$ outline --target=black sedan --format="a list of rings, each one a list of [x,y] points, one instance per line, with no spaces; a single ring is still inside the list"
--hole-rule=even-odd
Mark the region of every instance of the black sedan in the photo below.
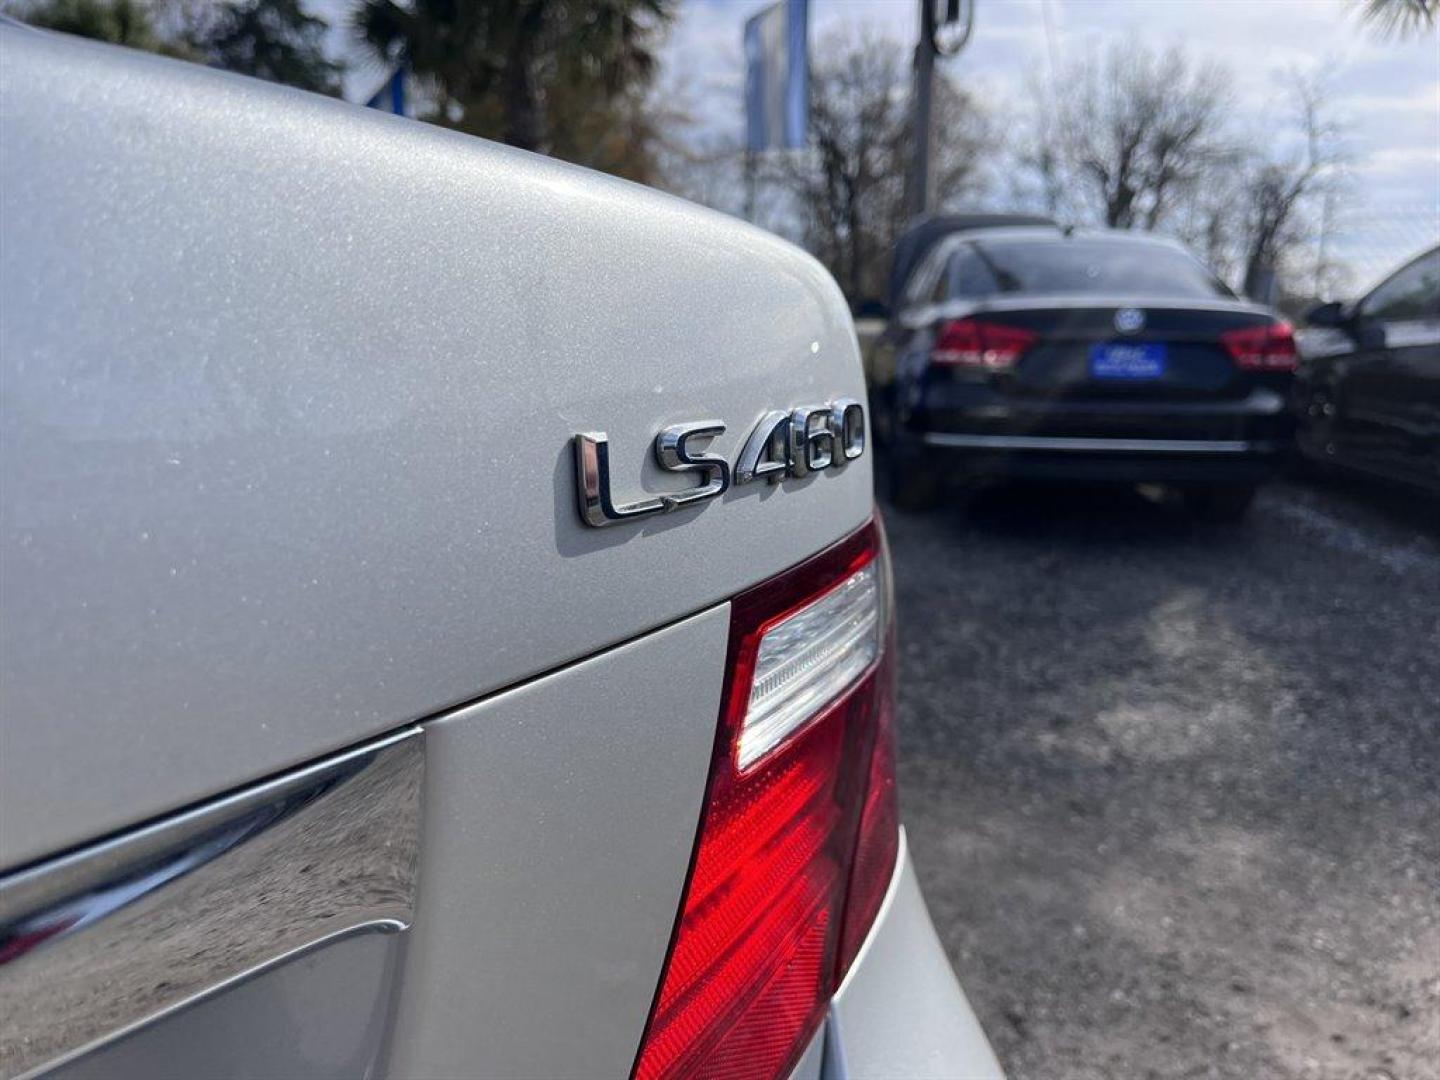
[[[1327,303],[1308,313],[1310,328],[1301,337],[1303,360],[1299,390],[1302,412],[1300,447],[1312,459],[1372,474],[1440,494],[1440,250],[1437,246],[1408,262],[1354,304]]]
[[[1119,231],[1080,232],[1036,225],[971,229],[947,236],[918,261],[908,276],[887,334],[895,356],[893,383],[876,393],[880,429],[889,441],[892,497],[904,509],[934,502],[950,478],[1035,477],[1165,483],[1176,485],[1196,512],[1219,519],[1243,515],[1258,484],[1278,467],[1293,441],[1292,380],[1298,357],[1291,327],[1266,308],[1239,300],[1179,244],[1153,236]]]

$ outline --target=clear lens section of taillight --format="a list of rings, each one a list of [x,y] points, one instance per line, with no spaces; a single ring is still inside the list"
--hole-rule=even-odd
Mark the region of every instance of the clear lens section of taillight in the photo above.
[[[794,733],[873,664],[879,653],[882,622],[882,595],[875,564],[871,563],[819,598],[765,630],[758,649],[749,700],[736,748],[737,766],[744,771]]]
[[[833,548],[732,600],[728,680],[694,856],[671,948],[635,1067],[636,1080],[707,1077],[735,1080],[775,1080],[788,1076],[824,1018],[828,1003],[878,913],[898,852],[892,724],[893,674],[887,571],[879,523],[872,522]]]

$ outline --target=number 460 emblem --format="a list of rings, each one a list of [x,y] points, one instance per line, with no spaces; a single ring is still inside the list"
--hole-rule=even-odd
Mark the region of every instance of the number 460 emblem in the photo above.
[[[726,425],[717,419],[666,426],[655,437],[654,453],[657,464],[666,471],[698,474],[701,483],[681,491],[655,495],[617,504],[611,495],[608,436],[603,432],[578,433],[574,438],[578,502],[581,516],[588,525],[600,527],[669,512],[720,496],[732,486],[763,479],[773,483],[788,477],[800,477],[830,468],[841,468],[864,453],[866,442],[864,408],[856,399],[842,398],[828,404],[765,412],[741,449],[733,471],[723,456],[692,447],[692,443],[703,444],[725,433]]]

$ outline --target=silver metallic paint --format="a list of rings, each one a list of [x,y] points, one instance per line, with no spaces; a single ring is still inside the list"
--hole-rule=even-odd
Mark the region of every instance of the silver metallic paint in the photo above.
[[[729,627],[729,605],[722,605],[641,639],[425,725],[428,761],[419,905],[409,943],[392,1069],[394,1077],[625,1078],[631,1069],[663,966],[693,846],[716,731]]]
[[[771,236],[649,191],[422,125],[191,66],[13,27],[0,27],[0,847],[0,867],[14,866],[550,671],[547,676],[431,723],[421,883],[392,1062],[395,1075],[626,1075],[658,979],[688,860],[718,711],[728,614],[723,604],[647,637],[637,635],[733,595],[860,526],[872,510],[869,460],[783,485],[734,488],[707,507],[600,534],[575,517],[570,435],[603,426],[616,437],[619,490],[678,491],[647,451],[653,432],[692,415],[726,416],[739,425],[713,448],[732,461],[747,423],[777,402],[864,398],[854,333],[838,290],[817,263]],[[918,899],[896,887],[833,1012],[851,1044],[878,1060],[909,1045],[973,1052],[955,1030],[977,1032]],[[102,1067],[216,1021],[273,1035],[272,985],[343,999],[347,1015],[376,1016],[327,958],[365,948],[358,937],[265,972],[111,1046],[89,1062]],[[339,1021],[293,1029],[343,1062]],[[911,970],[935,1001],[917,1008],[893,984]],[[684,531],[703,521],[707,558],[695,561]]]
[[[1002,1080],[1002,1071],[961,989],[935,931],[918,884],[903,832],[895,876],[870,934],[834,998],[827,1023],[833,1050],[827,1054],[825,1080]]]
[[[649,443],[663,426],[703,415],[739,424],[710,447],[733,462],[749,423],[777,403],[865,396],[853,329],[838,288],[816,261],[766,232],[643,188],[423,124],[187,64],[49,34],[0,28],[0,593],[0,868],[12,866],[336,750],[619,643],[757,583],[859,526],[871,511],[870,459],[789,484],[736,487],[705,505],[623,529],[589,530],[576,515],[571,440],[575,431],[608,430],[617,491],[673,492],[686,482],[655,465]]]
[[[791,1071],[788,1080],[822,1080],[827,1044],[827,1028],[823,1023],[813,1037],[800,1059]]]

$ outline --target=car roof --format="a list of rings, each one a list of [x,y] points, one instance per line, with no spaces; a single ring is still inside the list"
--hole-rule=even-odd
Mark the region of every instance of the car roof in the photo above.
[[[1000,213],[943,213],[923,216],[911,222],[896,239],[888,282],[888,298],[892,307],[897,303],[906,284],[916,269],[941,242],[959,233],[995,228],[1042,226],[1058,228],[1058,224],[1048,217],[1032,214]]]
[[[917,261],[911,272],[912,276],[924,267],[946,262],[963,246],[979,242],[998,241],[1052,242],[1058,244],[1081,240],[1092,242],[1151,246],[1191,255],[1185,246],[1172,238],[1135,230],[1113,229],[1080,229],[1055,226],[1028,226],[1004,226],[966,230],[946,236],[934,244],[924,259]]]
[[[911,283],[915,276],[923,272],[933,275],[938,267],[946,265],[958,250],[966,245],[983,244],[987,241],[1012,241],[1062,244],[1079,240],[1089,243],[1124,245],[1140,245],[1167,250],[1184,255],[1204,265],[1183,243],[1170,237],[1146,231],[1109,228],[1077,228],[1054,225],[999,225],[991,227],[969,229],[945,236],[934,244],[922,259],[917,262],[906,280],[897,309],[906,305]]]
[[[1105,228],[1068,228],[1044,226],[1003,226],[970,230],[947,236],[941,243],[952,250],[964,243],[986,240],[1030,240],[1063,242],[1077,240],[1123,243],[1139,243],[1185,251],[1184,245],[1170,237],[1140,230]]]
[[[1403,271],[1407,270],[1413,265],[1431,257],[1440,251],[1440,243],[1425,248],[1412,256],[1386,270],[1381,276],[1371,281],[1363,291],[1358,293],[1355,303],[1359,303]]]

